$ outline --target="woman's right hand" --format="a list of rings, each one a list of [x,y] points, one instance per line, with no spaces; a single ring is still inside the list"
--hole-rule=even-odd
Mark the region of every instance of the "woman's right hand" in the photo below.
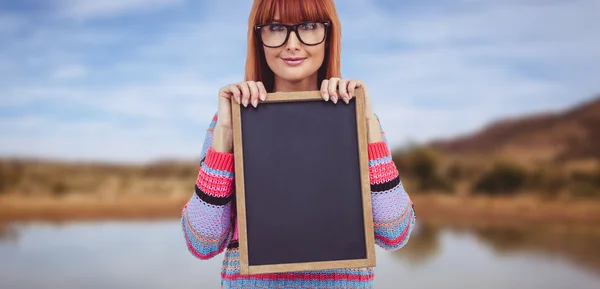
[[[243,81],[238,83],[228,85],[220,89],[218,95],[219,95],[218,104],[218,122],[222,127],[230,129],[232,128],[231,106],[231,98],[235,99],[238,104],[242,104],[246,107],[250,104],[257,108],[259,100],[266,101],[266,90],[263,83],[259,81]]]
[[[218,119],[213,133],[213,150],[220,152],[231,152],[233,149],[233,144],[232,121],[231,98],[235,99],[238,104],[243,104],[246,108],[250,103],[256,108],[260,100],[265,101],[267,93],[263,83],[259,81],[243,81],[235,84],[231,84],[221,88],[218,93]]]

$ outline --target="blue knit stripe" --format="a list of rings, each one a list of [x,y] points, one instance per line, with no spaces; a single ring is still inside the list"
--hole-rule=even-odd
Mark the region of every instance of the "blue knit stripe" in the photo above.
[[[390,156],[386,156],[384,157],[372,160],[369,160],[369,166],[371,167],[373,166],[382,164],[392,162],[392,157]]]
[[[411,220],[412,212],[407,212],[407,214],[401,221],[400,219],[395,222],[383,223],[375,228],[375,234],[388,238],[393,239],[398,238],[409,224]],[[413,209],[408,209],[411,210]]]
[[[202,170],[209,174],[215,175],[215,176],[228,178],[230,179],[234,177],[234,174],[235,173],[224,170],[218,170],[210,167],[204,162],[202,162],[201,167]]]
[[[207,129],[204,142],[200,153],[200,159],[202,159],[207,155],[208,149],[212,146],[213,138],[213,131],[216,125],[217,121],[217,113],[213,114],[213,119],[210,123]]]
[[[409,210],[408,215],[397,224],[384,225],[375,227],[375,235],[391,239],[395,239],[399,237],[405,230],[409,225],[408,231],[404,239],[396,245],[392,246],[376,238],[375,243],[385,249],[398,249],[404,246],[407,242],[415,225],[414,212],[411,207]]]
[[[244,280],[235,280],[231,281],[225,280],[223,288],[234,289],[266,288],[288,289],[323,288],[351,288],[356,289],[373,288],[373,281],[367,282],[339,280],[324,281],[314,280],[306,281],[302,280],[276,281],[265,281],[257,279],[249,279]]]
[[[230,249],[225,252],[225,257],[223,261],[223,272],[229,275],[234,275],[240,273],[240,256],[239,249]],[[357,276],[367,276],[372,274],[373,270],[341,269],[329,269],[325,270],[316,270],[306,271],[302,274],[349,274]]]

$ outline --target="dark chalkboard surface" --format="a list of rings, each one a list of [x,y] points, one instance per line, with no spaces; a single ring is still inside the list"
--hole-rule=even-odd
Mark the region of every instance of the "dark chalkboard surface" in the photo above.
[[[326,102],[321,98],[319,92],[275,93],[268,94],[267,99],[256,108],[234,104],[233,114],[234,126],[234,148],[236,167],[236,193],[239,224],[241,274],[285,272],[308,270],[374,266],[374,242],[366,145],[363,94],[361,89],[349,104]]]

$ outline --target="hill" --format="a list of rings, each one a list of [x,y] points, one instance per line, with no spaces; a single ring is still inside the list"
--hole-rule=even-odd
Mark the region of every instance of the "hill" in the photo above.
[[[510,119],[504,119],[493,123],[474,133],[450,139],[432,141],[429,146],[451,157],[478,157],[485,156],[486,158],[509,159],[516,162],[527,164],[536,164],[597,163],[600,159],[600,96],[591,100],[566,110],[552,113],[542,113]]]

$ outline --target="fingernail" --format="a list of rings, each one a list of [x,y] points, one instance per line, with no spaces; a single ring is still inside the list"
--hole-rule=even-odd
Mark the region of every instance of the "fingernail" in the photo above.
[[[258,100],[257,99],[253,99],[252,101],[252,105],[256,108],[258,104]]]
[[[327,101],[329,100],[329,95],[326,93],[324,94],[323,95],[323,96],[326,102]]]
[[[336,96],[332,96],[331,99],[333,103],[337,103],[337,97]]]
[[[344,98],[345,103],[348,104],[349,104],[349,98],[345,97],[347,98]]]
[[[247,99],[243,99],[242,102],[242,103],[246,108],[248,104],[248,100]]]
[[[266,95],[264,94],[260,94],[260,98],[263,102],[266,98]]]

